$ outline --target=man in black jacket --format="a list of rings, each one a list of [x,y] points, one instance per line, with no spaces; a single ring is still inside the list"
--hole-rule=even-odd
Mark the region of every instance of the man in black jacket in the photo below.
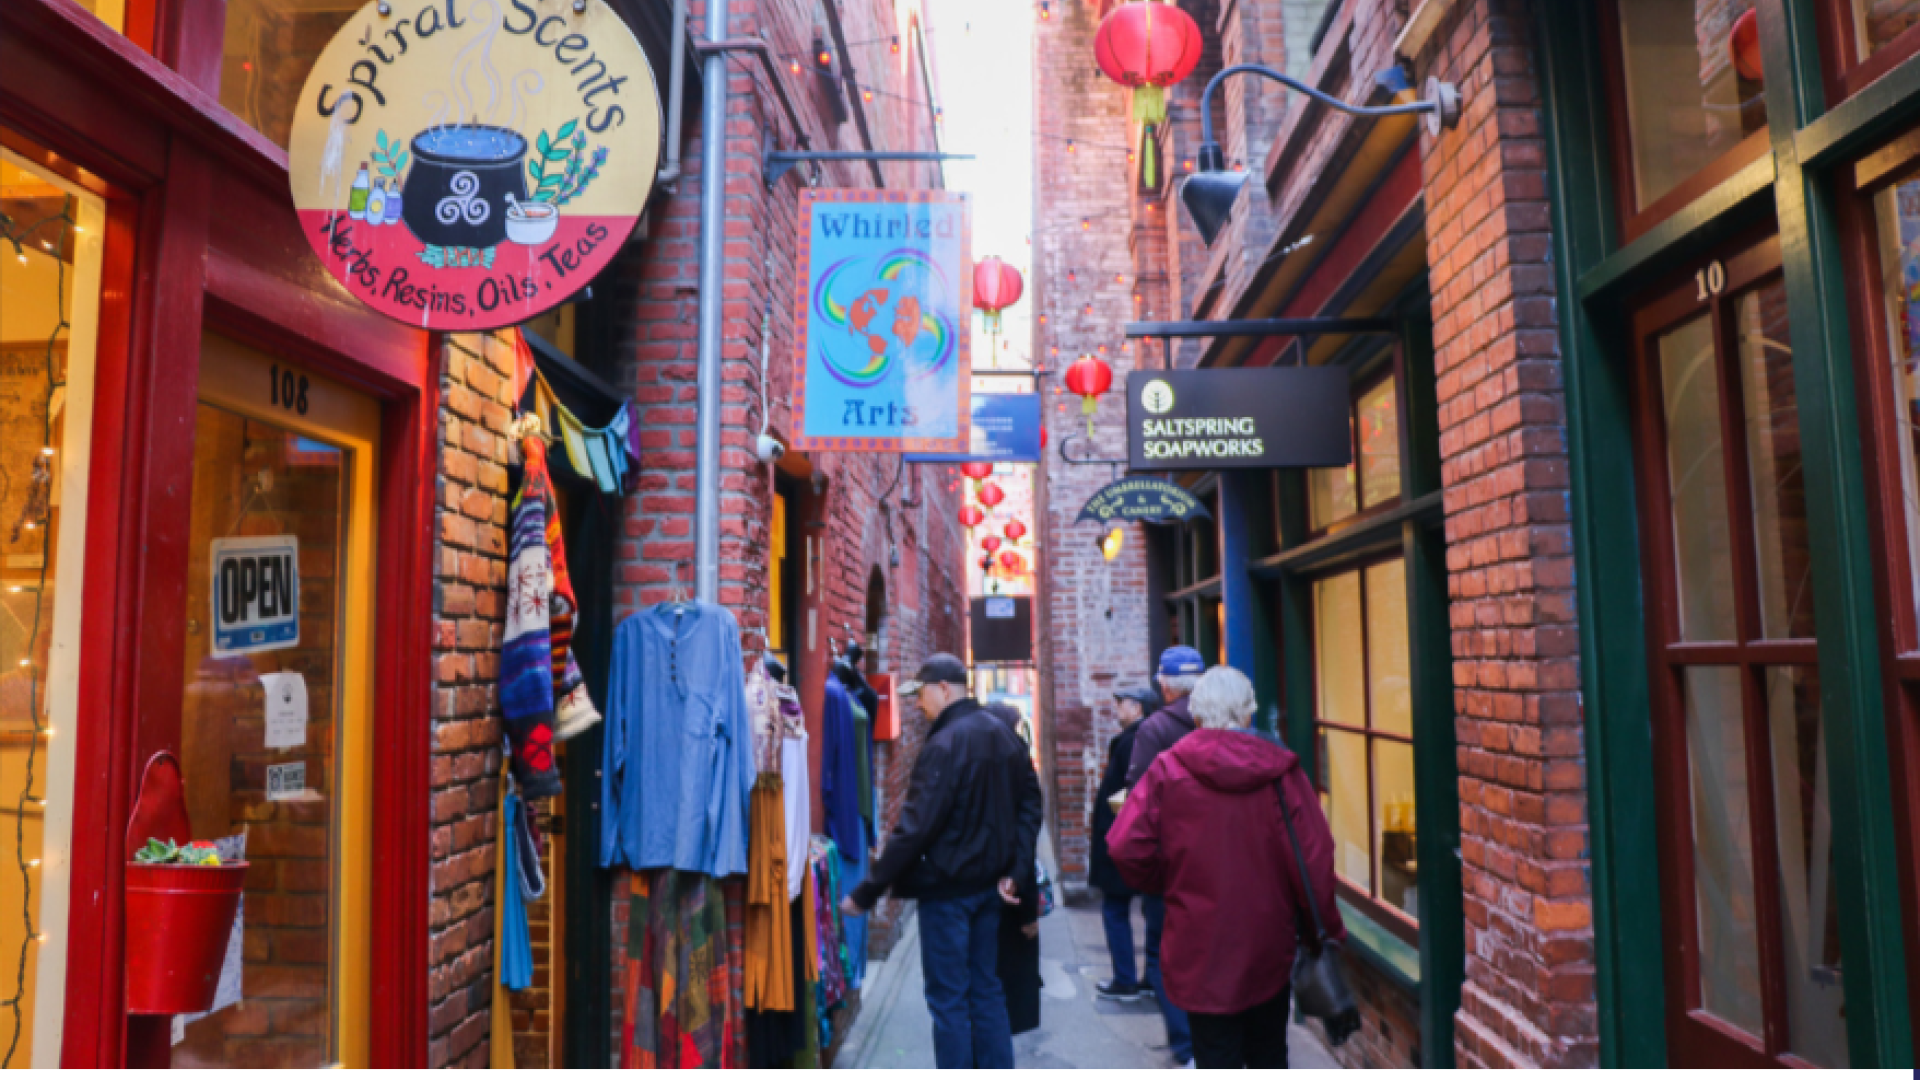
[[[1116,712],[1124,729],[1109,743],[1107,763],[1094,800],[1089,883],[1101,891],[1103,923],[1111,960],[1112,978],[1095,986],[1097,996],[1107,1000],[1136,1001],[1144,990],[1137,978],[1131,912],[1135,891],[1122,879],[1107,853],[1106,835],[1117,815],[1111,799],[1124,790],[1140,721],[1160,709],[1160,699],[1154,691],[1144,687],[1115,693]],[[1149,942],[1149,957],[1157,957],[1158,939]],[[1154,971],[1147,972],[1150,984]]]
[[[926,999],[933,1018],[936,1064],[941,1068],[1013,1068],[1014,1060],[1005,996],[996,971],[1001,907],[1019,903],[1019,884],[1032,874],[1043,809],[1037,780],[1025,747],[1010,730],[969,696],[966,667],[950,654],[933,654],[899,693],[915,697],[923,713],[937,717],[918,755],[902,815],[864,879],[841,904],[845,914],[857,916],[870,910],[883,892],[917,900]]]

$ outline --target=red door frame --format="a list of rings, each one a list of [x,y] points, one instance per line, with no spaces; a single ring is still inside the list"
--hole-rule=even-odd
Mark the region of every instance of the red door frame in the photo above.
[[[108,213],[81,625],[81,669],[93,673],[79,688],[71,909],[62,1064],[71,1067],[164,1066],[170,1058],[166,1024],[125,1016],[120,979],[125,949],[121,910],[124,836],[139,762],[158,749],[178,746],[189,489],[176,480],[190,475],[199,342],[209,326],[356,386],[383,403],[382,450],[376,473],[378,505],[375,704],[370,1041],[373,1066],[422,1068],[427,1061],[428,795],[432,558],[440,351],[438,339],[389,321],[360,306],[326,276],[301,235],[287,196],[286,154],[217,105],[222,7],[207,0],[169,0],[129,6],[130,39],[112,32],[68,0],[9,0],[0,6],[0,123],[35,145],[15,148],[107,198]],[[158,42],[160,60],[139,47]]]

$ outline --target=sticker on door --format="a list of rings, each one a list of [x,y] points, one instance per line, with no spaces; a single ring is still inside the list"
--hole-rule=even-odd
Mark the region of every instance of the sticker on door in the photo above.
[[[292,647],[299,643],[299,584],[297,536],[221,538],[211,543],[211,611],[214,630],[211,657],[225,658]]]

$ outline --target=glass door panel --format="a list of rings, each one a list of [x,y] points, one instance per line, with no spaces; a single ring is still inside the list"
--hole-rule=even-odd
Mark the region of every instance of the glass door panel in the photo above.
[[[242,837],[248,864],[238,997],[205,1016],[175,1022],[175,1067],[314,1067],[363,1060],[366,951],[366,790],[368,721],[372,432],[377,428],[377,407],[342,388],[219,338],[206,339],[201,403],[196,413],[181,748],[189,812],[198,838]]]
[[[76,698],[96,340],[99,323],[105,204],[23,159],[0,149],[0,211],[13,242],[0,242],[0,820],[0,985],[0,1067],[58,1066],[65,989]]]

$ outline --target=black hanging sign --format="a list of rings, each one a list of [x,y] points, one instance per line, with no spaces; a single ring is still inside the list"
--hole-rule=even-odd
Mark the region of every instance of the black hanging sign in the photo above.
[[[1153,521],[1184,520],[1194,517],[1212,517],[1205,505],[1182,487],[1165,480],[1147,477],[1128,477],[1111,483],[1094,494],[1080,511],[1075,523],[1091,520],[1104,524],[1114,521]]]
[[[1348,371],[1342,366],[1243,369],[1153,370],[1129,372],[1127,383],[1129,469],[1135,471],[1222,470],[1344,466],[1351,462]]]

